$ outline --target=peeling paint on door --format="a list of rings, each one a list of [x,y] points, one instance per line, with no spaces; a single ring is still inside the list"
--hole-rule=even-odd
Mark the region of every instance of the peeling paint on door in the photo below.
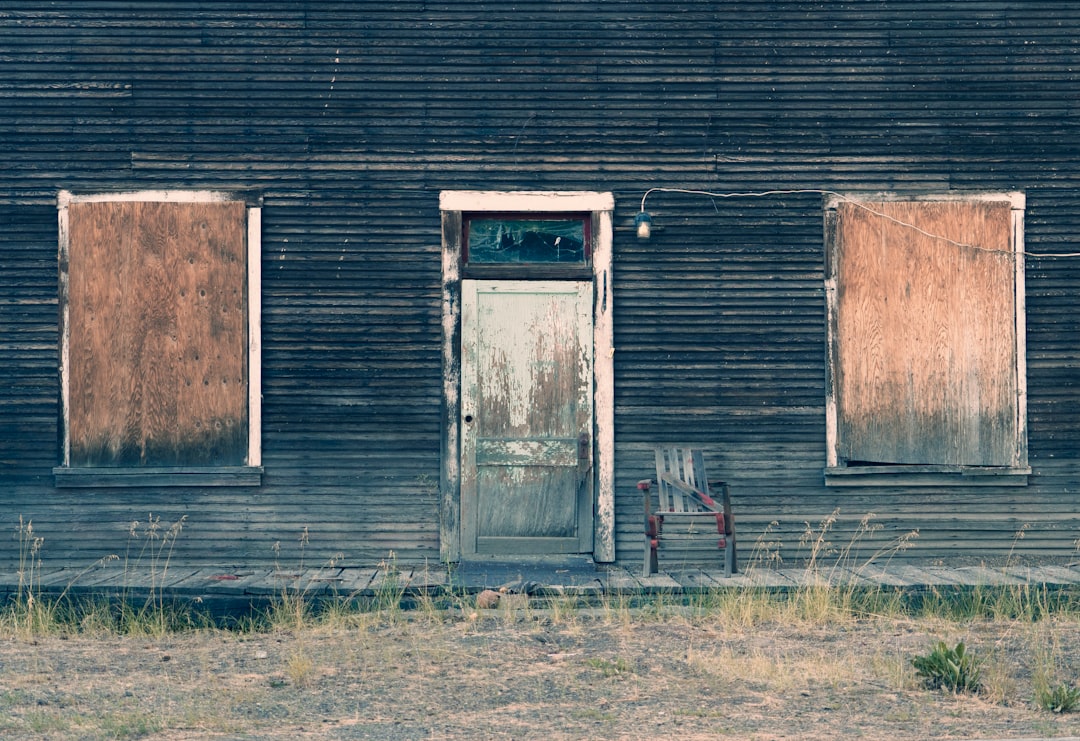
[[[592,537],[592,317],[592,284],[587,282],[553,281],[463,281],[462,327],[462,503],[463,549],[466,553],[573,553],[589,551]]]

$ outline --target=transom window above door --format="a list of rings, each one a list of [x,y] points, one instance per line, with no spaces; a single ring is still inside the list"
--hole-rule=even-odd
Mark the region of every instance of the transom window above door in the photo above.
[[[465,277],[492,278],[591,278],[593,231],[591,213],[476,212],[462,214],[461,261]]]
[[[464,217],[465,236],[463,243],[466,265],[531,264],[588,265],[591,250],[589,220],[589,215],[569,215],[471,214]]]

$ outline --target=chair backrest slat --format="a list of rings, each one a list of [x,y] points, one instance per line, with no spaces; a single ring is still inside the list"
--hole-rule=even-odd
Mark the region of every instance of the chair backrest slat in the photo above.
[[[706,498],[711,498],[704,463],[703,453],[699,450],[686,448],[659,448],[655,450],[658,490],[658,503],[660,512],[695,512],[712,510],[695,497],[681,490],[673,481],[680,483],[704,494]]]

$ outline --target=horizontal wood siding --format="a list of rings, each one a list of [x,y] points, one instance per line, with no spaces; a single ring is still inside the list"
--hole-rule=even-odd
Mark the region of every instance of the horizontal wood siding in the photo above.
[[[617,555],[640,558],[640,499],[634,483],[652,472],[652,443],[703,445],[714,476],[730,482],[743,554],[775,542],[783,559],[799,558],[801,533],[838,510],[830,541],[846,544],[868,512],[883,527],[855,549],[861,556],[919,529],[904,558],[1069,557],[1080,534],[1080,260],[1039,256],[1079,250],[1080,188],[1075,94],[1080,8],[1048,0],[850,3],[678,0],[360,3],[328,0],[208,0],[193,2],[78,0],[47,8],[27,0],[7,0],[0,9],[0,388],[0,528],[14,533],[20,515],[33,520],[50,562],[78,565],[127,548],[131,521],[187,519],[175,553],[182,563],[212,566],[295,560],[307,526],[306,562],[438,559],[441,360],[440,189],[587,190],[615,193],[614,275]],[[740,199],[657,192],[647,198],[655,230],[649,242],[635,240],[632,219],[652,186],[727,192],[808,189],[869,192],[1025,191],[1026,195],[1029,487],[825,488],[825,316],[821,195],[809,192]],[[141,189],[240,190],[263,196],[263,483],[259,488],[56,489],[51,474],[58,452],[56,193],[63,188],[78,193]],[[17,561],[18,539],[0,540],[0,566]]]
[[[59,393],[57,259],[56,239],[57,217],[55,208],[0,204],[0,380],[0,464],[0,497],[10,498],[16,490],[25,492],[28,499],[40,499],[49,488],[52,466],[56,464],[58,445],[56,414]],[[10,522],[9,501],[4,501],[2,517]],[[6,555],[5,539],[0,539],[0,551]]]

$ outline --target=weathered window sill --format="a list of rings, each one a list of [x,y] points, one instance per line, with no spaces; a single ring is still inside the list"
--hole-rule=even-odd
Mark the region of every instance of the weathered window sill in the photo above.
[[[939,486],[1027,486],[1031,467],[979,467],[926,465],[922,466],[898,465],[894,466],[871,466],[829,467],[824,470],[826,486],[887,486],[904,487]]]
[[[57,467],[53,469],[55,485],[62,488],[120,487],[172,487],[195,486],[207,487],[228,486],[261,486],[263,467],[236,466],[232,467],[183,467],[133,468]]]

